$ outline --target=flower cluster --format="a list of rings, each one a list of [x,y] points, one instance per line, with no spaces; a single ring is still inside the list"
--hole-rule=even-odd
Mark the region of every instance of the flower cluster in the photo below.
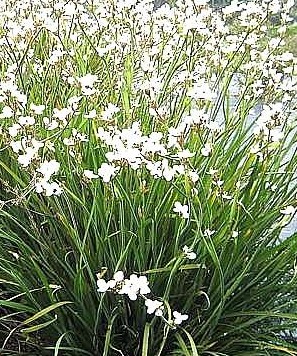
[[[146,276],[138,276],[135,274],[131,274],[129,278],[125,278],[123,271],[117,271],[110,280],[105,280],[100,273],[97,276],[97,291],[100,293],[104,293],[108,291],[116,294],[123,295],[127,295],[130,300],[134,301],[140,298],[144,299],[148,314],[153,314],[160,317],[165,321],[171,326],[174,327],[180,324],[184,321],[188,319],[188,315],[173,311],[173,318],[170,322],[166,320],[164,316],[165,312],[165,304],[159,299],[151,299],[146,296],[152,293]]]
[[[174,206],[173,211],[179,214],[184,218],[186,219],[189,218],[189,210],[188,205],[183,205],[179,202],[177,200],[174,204]]]
[[[183,149],[177,143],[178,137],[182,136],[185,132],[173,128],[169,128],[168,135],[158,132],[152,132],[148,135],[144,135],[140,128],[140,122],[134,122],[131,127],[119,131],[112,126],[108,131],[101,127],[97,133],[98,138],[109,147],[113,149],[108,151],[105,155],[109,163],[103,163],[97,174],[102,177],[104,182],[108,182],[119,170],[122,166],[128,166],[135,170],[139,169],[140,167],[144,166],[154,178],[162,178],[168,181],[172,180],[177,176],[187,174],[194,183],[198,178],[198,174],[187,166],[187,160],[195,155],[187,149]]]
[[[139,295],[145,295],[150,293],[151,291],[148,285],[149,284],[145,276],[138,276],[134,274],[131,274],[129,279],[125,279],[123,271],[119,271],[114,274],[112,279],[106,282],[103,278],[98,278],[97,284],[99,292],[105,292],[109,290],[113,290],[120,294],[124,294],[128,296],[130,300],[136,300]]]
[[[264,143],[268,149],[271,150],[278,146],[279,141],[284,137],[283,126],[286,121],[284,116],[284,112],[283,103],[279,102],[272,104],[268,105],[264,105],[262,110],[256,121],[256,125],[254,129],[254,134],[257,138],[257,143],[252,147],[251,152],[257,154],[261,158],[263,158],[263,150],[260,150]]]
[[[56,161],[54,160],[50,160],[52,161],[45,161],[41,163],[39,169],[38,167],[37,172],[41,174],[41,178],[39,176],[35,184],[36,192],[39,193],[45,192],[46,197],[47,196],[56,195],[60,195],[62,191],[62,189],[60,185],[56,182],[50,182],[52,175],[56,174],[60,168],[60,164]]]
[[[100,178],[107,184],[125,167],[137,170],[145,167],[152,177],[171,181],[186,175],[194,184],[199,178],[192,161],[211,159],[216,149],[217,140],[230,118],[235,120],[245,114],[248,122],[253,107],[261,103],[262,109],[254,126],[254,143],[250,153],[265,159],[282,139],[289,112],[294,106],[297,90],[297,60],[293,54],[284,49],[283,37],[290,19],[291,0],[264,2],[233,2],[220,11],[210,8],[206,1],[178,1],[171,7],[166,4],[155,9],[153,0],[119,2],[98,0],[90,7],[88,1],[31,1],[26,3],[3,1],[0,5],[0,23],[4,24],[0,39],[3,50],[0,56],[6,64],[0,79],[0,117],[7,133],[7,146],[12,148],[22,169],[26,170],[33,176],[40,176],[37,170],[43,161],[59,160],[57,152],[63,152],[82,165],[86,179]],[[96,139],[100,140],[100,146],[104,146],[105,161],[96,171],[84,161],[84,145],[89,147]],[[24,78],[35,78],[37,83],[45,83],[37,90],[44,94],[44,87],[57,87],[58,97],[49,95],[50,100],[43,94],[36,102],[24,87]],[[281,12],[281,25],[273,38],[262,41],[268,32],[269,18]],[[36,42],[45,30],[51,43],[41,54],[36,49]],[[227,111],[222,96],[226,91],[225,82],[234,86],[231,98],[234,102]],[[180,59],[174,70],[171,64],[173,52]],[[50,190],[36,184],[38,191],[50,196]],[[104,70],[93,71],[93,60]],[[142,122],[147,120],[151,122],[152,131]],[[234,23],[239,29],[235,35],[232,27]],[[184,43],[198,44],[191,48]],[[80,66],[78,58],[85,64]],[[237,72],[231,73],[235,65]]]

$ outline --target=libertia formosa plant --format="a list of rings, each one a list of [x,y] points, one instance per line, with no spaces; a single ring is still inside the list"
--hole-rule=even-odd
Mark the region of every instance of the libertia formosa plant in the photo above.
[[[203,0],[178,1],[155,8],[153,1],[49,0],[11,1],[0,1],[1,44],[0,66],[0,184],[1,214],[0,229],[0,278],[1,288],[0,311],[0,338],[3,355],[28,351],[28,355],[125,355],[129,356],[194,355],[296,355],[296,260],[297,236],[280,239],[282,228],[294,217],[296,206],[296,126],[297,58],[284,48],[284,39],[291,21],[290,10],[295,2],[290,0],[233,3],[221,9],[213,9]]]

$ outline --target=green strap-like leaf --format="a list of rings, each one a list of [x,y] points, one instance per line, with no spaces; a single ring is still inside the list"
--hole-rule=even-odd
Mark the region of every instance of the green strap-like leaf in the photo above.
[[[57,319],[57,317],[55,317],[55,318],[49,321],[36,325],[35,325],[31,327],[25,328],[21,330],[22,333],[27,334],[34,332],[35,332],[44,328],[55,322]]]
[[[143,338],[142,353],[141,355],[144,356],[148,356],[148,348],[149,344],[148,343],[150,331],[150,327],[151,325],[150,323],[146,323],[145,326]]]
[[[49,306],[38,312],[36,314],[29,318],[24,321],[23,324],[24,325],[28,324],[34,321],[47,314],[53,310],[54,310],[64,305],[72,303],[73,302],[67,301],[62,301],[64,302],[59,302]]]

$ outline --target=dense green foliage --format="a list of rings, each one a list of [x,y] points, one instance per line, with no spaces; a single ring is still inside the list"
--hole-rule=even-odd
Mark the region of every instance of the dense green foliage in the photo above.
[[[1,99],[0,174],[0,284],[0,344],[2,355],[123,355],[127,356],[198,355],[226,356],[297,355],[297,309],[297,234],[281,239],[282,228],[293,218],[296,204],[296,175],[297,165],[295,104],[297,59],[284,52],[282,45],[262,36],[268,30],[260,27],[271,15],[245,8],[250,25],[238,21],[239,14],[204,13],[205,6],[182,5],[150,14],[148,35],[141,37],[140,25],[147,17],[130,19],[134,5],[120,10],[111,2],[99,2],[85,5],[87,11],[79,10],[56,30],[43,27],[36,21],[33,28],[14,37],[11,28],[4,28],[0,91],[5,98]],[[114,291],[99,292],[96,285],[98,278],[111,278],[116,271],[146,276],[152,292],[150,297],[164,302],[164,316],[148,314],[143,296],[134,301]],[[134,149],[140,149],[139,136],[151,145],[156,142],[168,150],[163,156],[157,151],[146,155],[136,169],[128,151],[118,159],[107,160],[107,152],[120,155],[104,137],[118,134],[132,127],[127,140],[135,140]],[[212,36],[202,28],[186,28],[186,24],[174,17],[174,10],[180,16],[187,11],[205,16],[205,27],[210,28]],[[93,30],[93,16],[98,15],[100,6],[110,13],[106,25]],[[172,314],[177,310],[190,316],[180,325],[174,325]],[[170,168],[154,174],[147,168],[161,163],[175,170],[172,178]],[[43,179],[51,169],[57,186],[52,190]],[[101,169],[105,161],[115,170],[108,179]],[[30,157],[28,147],[35,144],[32,137],[43,145]],[[173,209],[177,201],[188,207],[188,215]],[[129,30],[129,41],[119,40],[122,27]],[[190,116],[194,123],[174,134]],[[220,18],[230,25],[230,32],[221,30]],[[281,84],[288,76],[293,79],[292,89]],[[141,57],[154,46],[160,48],[148,58]],[[102,56],[99,49],[108,47],[109,41],[116,44]],[[111,102],[119,108],[111,114],[105,113]],[[161,133],[162,139],[151,141],[150,133]],[[51,18],[60,18],[62,10],[54,10]],[[39,115],[32,103],[45,106]],[[188,259],[184,246],[197,255]],[[4,114],[8,105],[13,115]],[[53,54],[55,50],[66,51],[61,55]],[[281,73],[282,81],[276,81],[277,73]],[[21,93],[26,94],[27,102],[22,101]],[[177,142],[171,146],[166,142],[170,139]],[[48,129],[56,120],[59,126]],[[47,172],[40,168],[45,161]],[[197,121],[199,114],[206,120]],[[36,120],[31,125],[28,116]],[[63,119],[62,109],[68,110]],[[21,8],[24,19],[27,12]],[[86,77],[90,73],[97,78]]]

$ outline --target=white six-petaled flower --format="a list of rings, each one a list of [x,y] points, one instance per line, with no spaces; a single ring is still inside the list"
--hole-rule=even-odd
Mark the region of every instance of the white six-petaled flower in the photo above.
[[[136,300],[138,296],[138,295],[142,295],[149,294],[151,291],[149,287],[149,283],[146,277],[144,276],[138,276],[134,274],[131,274],[129,279],[125,279],[123,282],[121,287],[118,292],[120,294],[127,294],[130,300]]]
[[[111,178],[117,173],[119,169],[110,164],[104,162],[98,170],[98,175],[103,178],[101,179],[106,183],[110,182]]]
[[[91,170],[84,170],[84,172],[83,173],[86,178],[91,179],[95,179],[99,177],[100,176],[96,174]]]
[[[188,319],[188,315],[186,314],[182,314],[176,311],[174,311],[173,314],[174,319],[173,320],[174,325],[179,325],[184,321]]]
[[[196,253],[191,250],[193,249],[190,249],[186,244],[183,248],[183,251],[185,255],[185,257],[191,260],[195,259],[196,257]]]
[[[30,104],[30,109],[37,115],[41,115],[45,109],[45,105],[36,105],[33,103]]]
[[[210,155],[212,150],[211,144],[210,143],[206,143],[204,146],[203,148],[202,146],[201,153],[202,155],[206,157]]]
[[[152,314],[155,313],[155,315],[160,316],[164,313],[163,312],[164,307],[163,302],[157,300],[153,300],[148,298],[145,301],[145,305],[147,308],[147,312],[148,314]]]
[[[179,214],[184,218],[186,219],[189,218],[189,208],[187,204],[183,205],[178,201],[177,200],[174,204],[174,206],[173,211]]]
[[[100,278],[99,279],[98,277],[97,284],[98,289],[97,289],[99,293],[103,293],[105,292],[109,289],[109,285],[104,279]]]
[[[41,173],[43,176],[44,180],[48,181],[51,177],[53,174],[57,173],[60,167],[60,163],[53,159],[53,160],[48,161],[46,160],[40,164],[40,166],[37,170],[37,172]]]

